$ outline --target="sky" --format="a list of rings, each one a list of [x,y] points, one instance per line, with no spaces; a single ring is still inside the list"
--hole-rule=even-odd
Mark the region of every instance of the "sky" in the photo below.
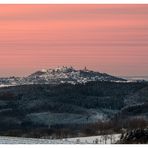
[[[148,76],[148,5],[112,5],[114,4],[106,5],[97,4],[95,5],[53,5],[49,4],[43,5],[1,5],[0,6],[0,77],[15,76],[25,76],[37,70],[45,68],[52,68],[60,66],[72,66],[77,69],[83,69],[85,66],[89,69],[114,75],[121,76]]]

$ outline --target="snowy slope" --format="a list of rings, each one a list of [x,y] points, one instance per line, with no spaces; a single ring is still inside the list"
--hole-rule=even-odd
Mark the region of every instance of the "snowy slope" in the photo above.
[[[110,135],[105,135],[97,136],[83,137],[71,138],[67,139],[67,141],[74,142],[74,143],[78,143],[93,144],[111,144],[115,143],[120,139],[121,135],[122,134],[114,134]]]
[[[63,139],[53,140],[47,139],[31,138],[14,137],[9,137],[1,136],[0,139],[0,144],[111,144],[117,142],[120,138],[121,134],[115,134],[111,135],[108,135],[104,136],[106,135],[99,136],[83,137],[71,138]]]

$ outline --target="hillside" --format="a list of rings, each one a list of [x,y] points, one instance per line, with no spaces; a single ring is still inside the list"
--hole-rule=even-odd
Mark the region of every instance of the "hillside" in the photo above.
[[[71,84],[86,83],[92,81],[102,81],[121,82],[126,82],[126,80],[122,78],[115,77],[105,73],[96,72],[91,70],[86,69],[86,68],[81,70],[77,70],[72,67],[68,67],[62,66],[64,67],[60,67],[51,69],[45,69],[37,71],[30,75],[25,77],[14,77],[4,78],[0,78],[0,87],[13,86],[22,85],[41,84],[58,84],[67,83]]]
[[[104,136],[105,135],[98,136],[82,137],[69,138],[61,139],[51,139],[35,138],[30,138],[14,137],[10,137],[0,136],[0,144],[110,144],[115,143],[120,139],[121,135],[119,134],[112,134],[114,135],[110,135]]]
[[[4,131],[8,131],[14,129],[21,129],[48,128],[59,125],[71,126],[75,124],[83,124],[94,123],[99,120],[106,121],[115,117],[121,118],[121,116],[126,118],[129,117],[139,116],[143,117],[147,119],[148,115],[148,108],[146,107],[139,108],[138,106],[147,106],[148,98],[148,92],[147,94],[148,87],[148,83],[126,83],[106,82],[102,82],[96,81],[83,84],[78,84],[74,85],[70,84],[50,85],[33,85],[15,86],[4,88],[0,88],[0,127],[1,135]],[[140,110],[138,110],[132,109],[137,107]],[[127,105],[128,98],[130,100]],[[141,101],[140,103],[139,98]]]

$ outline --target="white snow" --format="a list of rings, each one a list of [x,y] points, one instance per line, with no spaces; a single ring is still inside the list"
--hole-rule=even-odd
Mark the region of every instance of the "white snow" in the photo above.
[[[16,85],[8,85],[2,84],[1,83],[0,88],[7,87],[14,86]]]
[[[42,69],[41,72],[47,72],[47,69]]]
[[[16,137],[12,137],[0,136],[0,144],[112,144],[116,142],[120,139],[121,134],[114,134],[110,135],[103,135],[99,136],[83,137],[71,138],[63,139],[59,139],[53,140],[49,139],[29,138]]]
[[[113,134],[111,135],[105,135],[97,136],[83,137],[71,138],[67,139],[68,141],[76,143],[80,143],[81,145],[81,143],[88,144],[112,144],[116,142],[120,139],[121,135],[122,134]]]
[[[15,137],[11,137],[1,136],[0,139],[0,144],[71,144],[73,143],[68,141],[62,140],[53,140],[45,139],[33,138],[29,138]]]

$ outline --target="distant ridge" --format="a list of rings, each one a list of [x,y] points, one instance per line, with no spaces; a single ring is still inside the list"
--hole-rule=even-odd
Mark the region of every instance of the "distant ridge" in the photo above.
[[[6,86],[24,85],[37,84],[54,84],[69,83],[71,84],[84,83],[92,81],[101,81],[120,82],[126,82],[126,79],[120,78],[104,73],[96,72],[97,71],[88,70],[85,66],[85,68],[81,70],[77,70],[72,67],[71,67],[61,66],[63,67],[59,67],[51,69],[44,69],[37,71],[26,77],[14,77],[4,78],[0,78],[0,85],[1,87]]]

